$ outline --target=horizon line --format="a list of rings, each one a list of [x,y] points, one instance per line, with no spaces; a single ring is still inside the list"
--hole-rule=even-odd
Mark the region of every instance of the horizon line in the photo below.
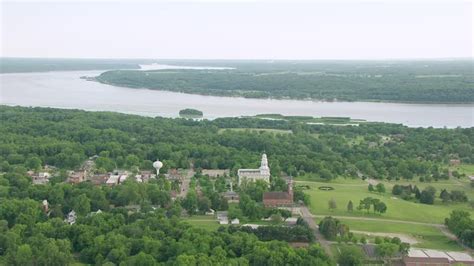
[[[158,60],[168,60],[203,61],[391,61],[420,61],[424,60],[433,61],[440,61],[447,60],[445,61],[464,60],[474,60],[474,56],[468,57],[397,57],[393,58],[389,57],[385,58],[319,58],[303,59],[281,58],[164,58],[142,57],[53,57],[31,56],[0,56],[0,59],[58,59],[81,60]]]

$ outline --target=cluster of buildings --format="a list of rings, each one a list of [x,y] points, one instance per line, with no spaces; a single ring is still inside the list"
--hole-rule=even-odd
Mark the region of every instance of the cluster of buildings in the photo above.
[[[226,211],[218,211],[216,214],[217,220],[220,225],[225,225],[229,224],[236,225],[240,224],[240,220],[237,218],[231,219],[229,220],[228,216],[228,212]]]
[[[66,182],[73,184],[78,184],[85,181],[91,181],[93,184],[98,185],[105,184],[109,186],[113,186],[122,183],[130,177],[130,173],[127,171],[120,171],[118,170],[111,173],[101,174],[94,174],[94,170],[95,164],[93,160],[96,158],[92,157],[83,164],[80,170],[76,171],[69,171],[68,176]],[[151,179],[155,178],[159,174],[159,170],[163,167],[163,163],[157,160],[153,165],[156,170],[156,174],[151,171],[141,171],[134,176],[135,180],[138,182],[147,182]],[[36,173],[32,171],[29,171],[28,174],[32,179],[32,183],[36,185],[40,185],[47,184],[52,175],[48,172],[40,172]]]
[[[262,155],[260,167],[257,169],[238,169],[238,181],[239,185],[245,182],[255,182],[261,180],[270,183],[270,169],[268,163],[267,155],[265,153]],[[265,207],[280,207],[289,206],[293,205],[293,187],[291,178],[287,178],[287,192],[274,191],[268,192],[263,193],[263,203]]]

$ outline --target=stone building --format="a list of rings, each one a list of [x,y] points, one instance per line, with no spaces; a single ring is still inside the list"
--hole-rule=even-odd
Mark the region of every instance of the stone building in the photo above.
[[[238,172],[238,182],[239,186],[245,181],[243,180],[254,182],[258,180],[262,180],[268,183],[270,183],[270,169],[268,165],[267,155],[264,153],[262,156],[261,162],[261,166],[257,169],[239,169]]]

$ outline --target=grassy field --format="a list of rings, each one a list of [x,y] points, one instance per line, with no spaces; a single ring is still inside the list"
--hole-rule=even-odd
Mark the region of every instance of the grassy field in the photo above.
[[[211,231],[216,230],[221,226],[214,217],[215,216],[197,215],[199,216],[194,216],[183,218],[183,220],[184,220],[190,224],[197,227]]]
[[[454,166],[450,167],[452,170],[456,170],[460,172],[460,173],[464,173],[469,176],[470,175],[474,175],[474,164],[462,164],[458,166]]]
[[[296,180],[297,184],[305,184],[312,185],[310,184],[325,185],[339,184],[342,185],[355,185],[362,186],[367,183],[365,182],[358,178],[336,178],[328,181],[324,179],[320,178],[315,178],[308,174],[308,175],[303,176],[299,176]]]
[[[350,179],[337,179],[331,182],[309,181],[307,180],[296,183],[299,185],[308,185],[310,189],[304,191],[311,196],[311,210],[314,215],[356,216],[419,222],[428,223],[437,223],[442,224],[451,211],[455,209],[462,209],[474,213],[467,203],[457,203],[443,204],[438,198],[434,205],[426,205],[403,200],[395,197],[391,193],[392,186],[397,183],[402,184],[415,184],[421,189],[430,185],[434,187],[438,190],[437,197],[441,188],[445,188],[449,190],[464,190],[470,198],[474,198],[474,192],[466,181],[448,181],[427,183],[413,182],[384,182],[387,192],[383,194],[369,192],[367,188],[368,184],[364,180]],[[366,197],[378,198],[387,205],[387,212],[382,215],[355,210],[351,213],[347,212],[346,207],[350,199],[354,204],[354,209],[359,203],[359,201]],[[333,198],[337,204],[337,209],[332,211],[328,209],[328,201]],[[319,190],[317,187],[331,185],[335,190],[329,191]]]
[[[400,233],[416,239],[419,243],[413,245],[413,246],[423,248],[447,250],[459,251],[464,250],[456,242],[447,238],[440,230],[441,229],[432,226],[408,224],[399,223],[393,222],[367,221],[348,219],[340,219],[343,223],[348,225],[351,230],[363,231],[376,233],[380,232],[389,233]]]
[[[276,134],[292,134],[292,131],[290,130],[271,129],[259,128],[223,128],[218,130],[218,133],[222,133],[227,130],[242,132],[247,132],[245,131],[254,132],[266,132]]]

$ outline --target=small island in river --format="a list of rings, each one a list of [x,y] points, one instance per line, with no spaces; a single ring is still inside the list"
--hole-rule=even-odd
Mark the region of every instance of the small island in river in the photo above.
[[[199,110],[195,109],[187,108],[179,111],[179,115],[180,117],[189,118],[202,118],[203,116],[203,112]]]

